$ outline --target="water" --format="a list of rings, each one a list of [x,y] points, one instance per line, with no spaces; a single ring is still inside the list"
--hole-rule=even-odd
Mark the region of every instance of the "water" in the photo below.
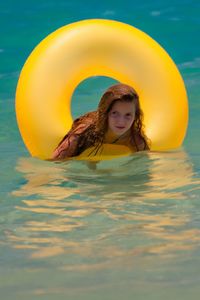
[[[83,5],[82,1],[14,1],[0,2],[0,146],[1,158],[0,181],[0,284],[1,298],[5,300],[18,299],[123,299],[199,299],[200,268],[200,209],[199,205],[200,193],[199,187],[200,173],[199,136],[200,54],[199,32],[200,28],[200,5],[198,1],[125,1],[117,3],[113,1],[86,1]],[[35,46],[48,34],[63,25],[86,18],[105,18],[117,20],[131,24],[148,33],[162,45],[175,61],[184,79],[188,93],[190,110],[190,119],[187,136],[181,149],[166,153],[137,154],[133,156],[110,161],[102,162],[95,167],[82,162],[72,161],[66,164],[42,161],[30,157],[23,144],[16,125],[14,103],[15,91],[19,73],[27,57]],[[77,89],[73,98],[73,115],[77,116],[82,113],[95,108],[104,89],[112,83],[112,79],[96,77],[83,82]]]

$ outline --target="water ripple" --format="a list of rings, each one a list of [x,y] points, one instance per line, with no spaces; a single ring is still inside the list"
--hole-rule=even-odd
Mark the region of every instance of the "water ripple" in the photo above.
[[[25,179],[11,195],[16,199],[12,213],[9,217],[11,224],[5,228],[5,239],[14,249],[26,249],[29,253],[29,259],[35,259],[65,255],[69,256],[97,257],[106,260],[117,258],[124,259],[133,255],[155,254],[172,256],[181,251],[190,251],[200,245],[200,226],[194,226],[194,220],[197,203],[194,196],[199,194],[199,179],[186,152],[182,150],[174,152],[140,154],[129,157],[98,163],[92,169],[86,162],[72,161],[65,163],[51,163],[29,158],[20,158],[16,167],[18,171]]]

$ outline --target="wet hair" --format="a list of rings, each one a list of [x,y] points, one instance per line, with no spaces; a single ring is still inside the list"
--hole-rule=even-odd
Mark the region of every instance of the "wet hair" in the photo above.
[[[102,145],[104,141],[105,135],[108,129],[108,116],[113,106],[117,101],[126,102],[132,102],[135,106],[135,118],[133,123],[130,129],[131,135],[130,141],[136,151],[140,151],[138,141],[142,142],[144,150],[149,149],[147,138],[144,133],[143,128],[143,113],[140,107],[139,100],[139,96],[133,88],[126,84],[118,83],[108,88],[101,98],[98,107],[96,111],[88,113],[80,117],[74,121],[71,129],[67,135],[63,138],[59,145],[68,137],[74,134],[78,136],[78,143],[76,148],[72,156],[77,156],[89,147],[94,146],[94,152],[91,152],[93,155],[98,152]],[[83,129],[81,133],[81,129],[80,131],[81,124]]]

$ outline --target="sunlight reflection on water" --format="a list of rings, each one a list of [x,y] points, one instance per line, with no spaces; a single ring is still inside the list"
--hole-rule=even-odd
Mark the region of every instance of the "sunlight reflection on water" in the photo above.
[[[174,152],[141,154],[119,159],[98,163],[95,170],[89,169],[86,162],[72,161],[65,163],[52,163],[31,158],[19,158],[16,169],[24,176],[25,182],[11,194],[18,199],[15,209],[19,213],[15,216],[21,220],[15,231],[6,231],[7,239],[12,247],[19,249],[29,249],[28,258],[35,259],[53,257],[64,255],[71,257],[72,261],[73,255],[83,257],[93,257],[94,261],[88,264],[88,268],[103,268],[106,260],[124,259],[143,254],[156,254],[172,256],[178,251],[189,250],[199,245],[200,228],[187,228],[191,218],[192,203],[189,198],[190,192],[199,189],[199,180],[194,178],[194,170],[189,158],[183,150]],[[97,256],[104,260],[104,265],[95,263]],[[70,269],[73,265],[65,265],[63,269]],[[80,268],[86,268],[85,264],[80,264]]]

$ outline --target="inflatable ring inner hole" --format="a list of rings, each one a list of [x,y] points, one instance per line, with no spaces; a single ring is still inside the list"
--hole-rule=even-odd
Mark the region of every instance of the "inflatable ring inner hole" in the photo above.
[[[96,110],[100,100],[103,94],[109,86],[116,84],[118,81],[112,78],[104,76],[93,76],[84,80],[78,84],[72,96],[71,101],[71,112],[73,120],[86,113],[90,111],[92,111]]]

